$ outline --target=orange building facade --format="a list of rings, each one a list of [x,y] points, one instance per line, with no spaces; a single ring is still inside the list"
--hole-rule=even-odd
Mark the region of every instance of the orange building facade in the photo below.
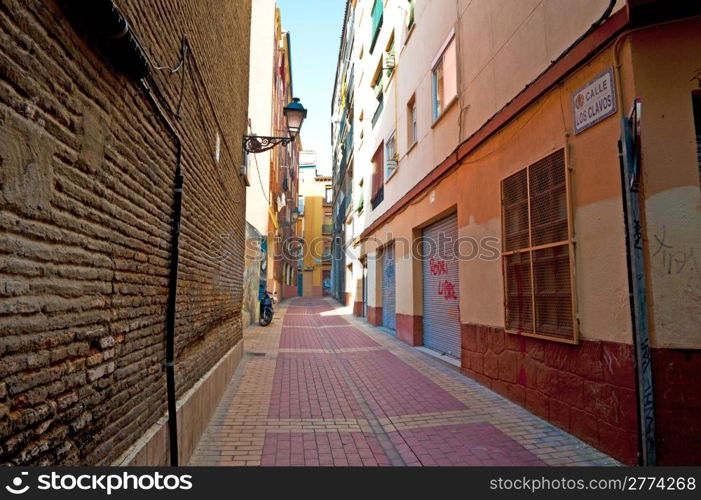
[[[575,42],[492,114],[489,110],[501,98],[487,92],[475,94],[473,86],[481,85],[479,70],[465,67],[481,49],[471,43],[476,35],[457,21],[432,62],[434,74],[455,40],[456,98],[435,108],[428,135],[412,130],[421,87],[397,104],[395,149],[367,158],[373,172],[384,167],[383,187],[374,182],[368,198],[377,205],[364,218],[353,244],[358,270],[347,288],[356,312],[412,346],[425,346],[456,359],[463,373],[627,464],[648,462],[648,439],[655,441],[652,454],[657,464],[698,464],[701,456],[701,398],[689,382],[701,375],[701,271],[696,254],[701,243],[699,130],[701,20],[695,11],[669,13],[661,1],[642,9],[634,2],[619,2],[606,19]],[[397,54],[394,85],[401,91],[402,58]],[[419,151],[428,136],[435,161],[426,169],[430,156]],[[423,167],[414,167],[410,155],[422,155]],[[419,38],[420,6],[417,1],[415,37]],[[622,172],[632,169],[633,181],[622,181]],[[651,385],[640,377],[650,365]],[[387,170],[386,152],[398,160]]]

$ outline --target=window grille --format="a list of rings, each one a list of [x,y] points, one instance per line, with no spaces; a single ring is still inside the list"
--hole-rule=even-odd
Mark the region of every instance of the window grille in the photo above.
[[[559,340],[573,343],[577,342],[577,335],[572,265],[573,248],[568,186],[564,150],[560,150],[503,180],[502,192],[503,261],[505,293],[505,323],[507,332]]]

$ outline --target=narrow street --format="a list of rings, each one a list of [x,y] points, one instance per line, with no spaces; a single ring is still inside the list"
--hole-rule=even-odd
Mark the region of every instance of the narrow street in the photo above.
[[[279,305],[273,323],[268,327],[251,326],[244,334],[245,355],[191,461],[192,465],[332,466],[422,465],[614,465],[616,461],[458,373],[452,366],[399,342],[386,333],[350,316],[350,311],[329,300],[296,298]]]

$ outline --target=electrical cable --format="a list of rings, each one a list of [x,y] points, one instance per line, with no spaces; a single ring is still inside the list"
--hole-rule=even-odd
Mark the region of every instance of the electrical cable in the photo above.
[[[188,71],[193,87],[193,94],[198,110],[198,117],[202,130],[205,135],[209,134],[209,128],[205,122],[204,117],[204,110],[196,88],[197,86],[192,71]],[[218,169],[217,171],[217,177],[220,185],[227,194],[230,201],[236,204],[240,204],[244,201],[240,198],[236,197],[235,198],[229,188],[222,178]],[[215,115],[215,121],[219,130],[219,136],[224,143],[230,159],[235,166],[236,164],[228,147],[222,130]],[[188,52],[192,58],[192,61],[196,61],[190,48]],[[192,68],[194,64],[189,64],[186,68]],[[206,87],[202,81],[202,85],[206,93]],[[212,112],[214,113],[213,107]]]
[[[270,200],[268,197],[264,187],[263,188],[263,183],[257,159],[257,155],[253,154],[255,164],[261,190],[268,206],[270,206]],[[248,120],[248,125],[249,133],[253,134],[252,130],[250,116]]]
[[[148,74],[148,78],[153,85],[152,89],[163,107],[173,116],[179,120],[181,119],[180,111],[182,106],[185,82],[185,63],[189,46],[184,35],[182,35],[181,42],[181,54],[180,61],[173,67],[155,65],[151,59],[147,57],[152,68],[156,70],[169,70],[171,75],[181,70],[180,81],[180,87],[177,106],[173,109],[163,94],[157,81],[153,73]]]
[[[236,162],[232,153],[229,145],[218,117],[213,102],[206,85],[204,82],[204,78],[198,64],[197,59],[187,39],[184,39],[189,48],[188,53],[193,63],[189,67],[194,67],[203,89],[205,97],[207,100],[221,137],[222,142],[223,142],[228,154],[234,165],[236,165]],[[243,188],[245,189],[245,185],[239,174],[237,177]],[[199,102],[197,91],[195,95]]]

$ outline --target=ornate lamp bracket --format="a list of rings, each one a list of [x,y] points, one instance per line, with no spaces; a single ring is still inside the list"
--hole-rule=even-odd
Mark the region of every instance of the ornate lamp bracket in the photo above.
[[[291,142],[293,138],[287,137],[274,137],[251,135],[247,135],[243,137],[243,147],[246,152],[251,153],[260,153],[271,149],[279,144],[285,145]]]

